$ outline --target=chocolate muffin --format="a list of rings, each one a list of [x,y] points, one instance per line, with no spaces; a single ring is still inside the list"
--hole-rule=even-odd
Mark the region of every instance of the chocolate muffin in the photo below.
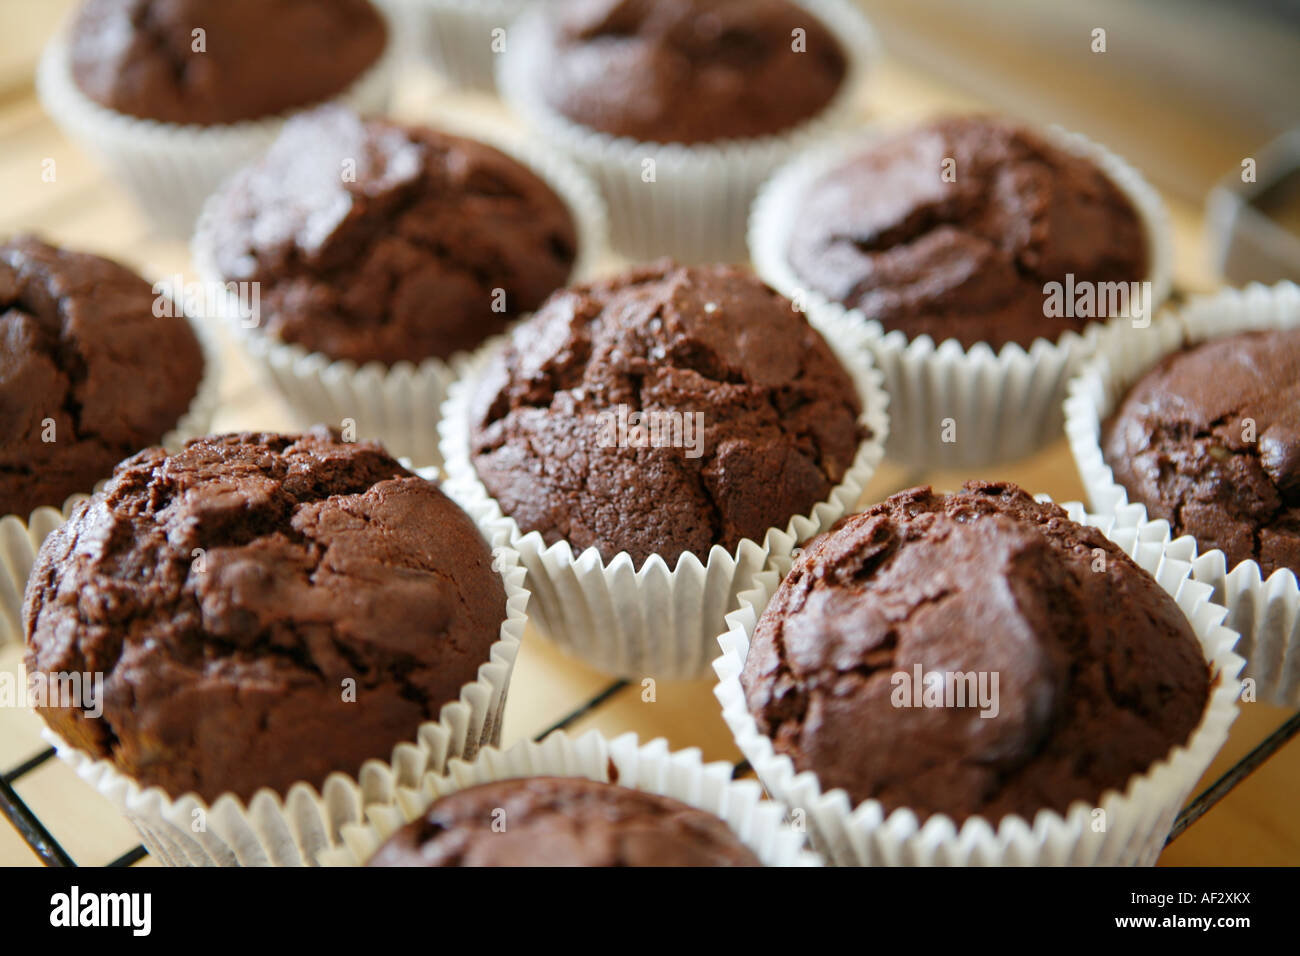
[[[546,27],[546,55],[536,80],[545,103],[574,122],[609,134],[650,142],[692,144],[777,134],[810,119],[826,108],[840,90],[848,70],[846,55],[829,29],[807,10],[787,0],[581,0],[553,6]]]
[[[102,716],[92,718],[79,709],[36,708],[51,728],[80,750],[111,762],[143,786],[157,785],[174,797],[193,791],[209,802],[227,791],[246,799],[265,786],[283,795],[297,780],[320,786],[332,771],[355,775],[368,758],[389,759],[395,744],[412,738],[486,663],[506,614],[506,594],[489,549],[471,520],[434,485],[406,471],[375,443],[343,443],[337,434],[320,429],[301,435],[237,434],[193,440],[174,456],[153,448],[122,462],[109,484],[46,540],[28,584],[24,611],[28,673],[103,672]]]
[[[1188,740],[1208,704],[1209,672],[1197,639],[1173,598],[1098,530],[1071,522],[1060,507],[1035,501],[1014,485],[971,481],[956,495],[915,488],[844,520],[803,551],[757,624],[742,676],[747,703],[760,728],[800,771],[815,771],[824,791],[843,787],[853,802],[878,799],[887,812],[906,806],[922,819],[940,812],[959,822],[977,814],[995,823],[1006,813],[1030,819],[1044,807],[1063,813],[1077,799],[1092,804]]]
[[[862,408],[852,380],[821,336],[788,301],[751,276],[732,267],[682,267],[663,262],[555,294],[486,367],[471,403],[471,458],[484,485],[524,532],[539,531],[548,544],[567,540],[577,552],[594,546],[607,561],[625,550],[638,565],[656,553],[672,566],[685,551],[704,559],[713,544],[733,550],[744,537],[761,541],[767,529],[808,511],[841,481],[867,431],[856,422]]]
[[[332,105],[291,120],[266,156],[234,176],[208,207],[214,265],[225,279],[260,282],[262,326],[280,340],[355,363],[417,361],[472,348],[567,282],[577,254],[575,222],[561,199],[532,171],[488,145],[423,128],[360,117]]]
[[[582,778],[537,777],[500,781],[469,788],[436,800],[425,814],[394,834],[366,864],[373,867],[580,866],[589,867],[659,866],[760,866],[760,862],[719,818],[673,799]]]
[[[59,506],[71,494],[90,491],[122,458],[159,441],[187,412],[203,375],[205,359],[193,330],[184,318],[154,316],[156,297],[149,283],[121,265],[93,255],[59,249],[29,236],[0,243],[0,417],[7,423],[0,444],[0,513],[26,516],[39,505]]]
[[[1192,534],[1201,550],[1220,549],[1226,553],[1229,568],[1249,558],[1258,562],[1266,576],[1283,567],[1300,575],[1300,330],[1250,332],[1218,339],[1169,355],[1132,387],[1103,428],[1102,451],[1118,483],[1127,489],[1130,501],[1145,504],[1151,518],[1169,520],[1175,535]]]
[[[327,100],[343,92],[378,61],[389,39],[383,18],[368,0],[84,0],[71,28],[69,45],[73,81],[87,97],[116,112],[169,123],[215,125],[262,118]]]
[[[1109,315],[1109,295],[1083,308],[1062,289],[1060,308],[1050,305],[1045,285],[1073,276],[1073,283],[1138,282],[1148,279],[1147,231],[1126,195],[1090,160],[1065,151],[1032,132],[1001,120],[958,116],[933,122],[883,138],[811,184],[789,238],[788,261],[797,277],[808,287],[912,338],[927,334],[937,343],[954,338],[966,349],[982,341],[996,349],[1013,342],[1028,347],[1037,337],[1051,341]]]

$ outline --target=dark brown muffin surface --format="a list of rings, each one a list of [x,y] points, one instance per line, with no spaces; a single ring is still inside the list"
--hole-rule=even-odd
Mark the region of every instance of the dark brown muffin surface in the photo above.
[[[0,513],[25,517],[39,505],[59,506],[71,494],[90,491],[123,458],[162,439],[188,411],[204,372],[204,358],[197,338],[185,317],[154,316],[156,297],[149,282],[115,262],[92,255],[59,249],[28,236],[0,243],[0,418],[6,423],[0,445]]]
[[[732,550],[742,538],[761,540],[768,527],[782,526],[826,497],[851,465],[864,431],[856,422],[862,407],[852,380],[823,339],[786,300],[748,274],[730,267],[681,268],[660,262],[611,279],[558,292],[514,335],[511,344],[485,368],[471,405],[471,454],[478,477],[524,532],[538,531],[549,544],[566,539],[576,551],[595,546],[606,560],[625,550],[638,565],[654,553],[672,565],[687,550],[704,559],[715,543]],[[681,429],[660,426],[680,420]],[[633,426],[634,413],[647,424]]]
[[[476,346],[566,282],[577,256],[577,227],[561,199],[531,170],[488,145],[423,128],[361,118],[339,107],[325,107],[291,120],[265,158],[239,172],[222,190],[210,218],[215,265],[225,279],[260,282],[261,326],[279,339],[339,359],[392,363],[447,356]]]
[[[1150,517],[1168,519],[1176,535],[1194,535],[1201,550],[1223,549],[1230,568],[1247,559],[1257,560],[1266,576],[1283,567],[1300,574],[1300,330],[1245,333],[1214,340],[1168,356],[1133,386],[1103,429],[1103,453],[1118,482],[1128,490],[1129,500],[1146,505]]]
[[[73,79],[86,96],[117,112],[168,123],[214,125],[269,117],[291,108],[312,105],[342,93],[379,59],[389,39],[384,20],[369,0],[84,0],[71,29],[70,48]]]
[[[1037,338],[1053,340],[1109,315],[1112,296],[1108,293],[1090,306],[1080,295],[1065,296],[1066,275],[1075,283],[1140,282],[1149,278],[1146,228],[1125,194],[1091,161],[1064,151],[1032,132],[998,119],[956,116],[891,134],[811,184],[787,246],[790,266],[806,286],[912,337],[928,335],[937,343],[953,338],[967,348],[984,341],[996,350],[1013,341],[1027,347]],[[1046,285],[1062,283],[1060,302],[1049,302]]]
[[[536,777],[482,784],[438,799],[423,816],[396,833],[370,860],[368,866],[396,867],[571,866],[600,867],[631,866],[759,866],[759,861],[719,818],[671,798],[581,778]]]
[[[239,434],[193,440],[173,457],[153,448],[121,464],[110,483],[45,542],[28,585],[24,612],[28,673],[102,672],[104,713],[97,718],[69,708],[39,708],[41,715],[65,740],[96,757],[105,758],[143,785],[158,785],[174,797],[193,790],[208,801],[227,791],[246,799],[263,786],[283,794],[296,780],[319,786],[333,770],[355,775],[366,758],[385,759],[473,679],[497,638],[506,610],[505,589],[474,523],[434,485],[409,473],[374,443],[347,443],[322,428],[299,436]]]
[[[910,490],[842,521],[803,551],[758,623],[741,678],[749,708],[779,753],[789,754],[798,771],[815,771],[824,790],[843,787],[853,802],[878,799],[887,811],[908,807],[921,818],[943,812],[959,822],[975,814],[995,822],[1007,813],[1031,819],[1042,808],[1064,811],[1076,800],[1094,802],[1186,741],[1200,721],[1208,698],[1209,674],[1199,643],[1173,599],[1098,530],[1072,523],[1056,505],[1038,503],[1013,485],[971,482],[959,494],[941,495],[924,488]],[[976,685],[963,678],[966,698],[947,694],[948,674],[976,675]],[[943,706],[925,706],[926,681],[943,681]]]
[[[552,6],[548,55],[537,82],[548,105],[575,122],[611,134],[649,142],[694,144],[727,139],[754,138],[781,132],[812,118],[828,106],[839,90],[848,69],[845,54],[831,31],[807,10],[787,0],[578,0]]]

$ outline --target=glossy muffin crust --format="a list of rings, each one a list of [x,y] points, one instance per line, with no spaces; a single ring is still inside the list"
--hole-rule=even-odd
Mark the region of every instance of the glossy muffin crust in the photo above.
[[[937,343],[953,338],[966,348],[983,341],[996,350],[1013,341],[1027,348],[1039,337],[1051,341],[1111,315],[1112,298],[1119,307],[1132,300],[1107,293],[1088,300],[1066,294],[1066,276],[1073,284],[1147,281],[1149,267],[1146,229],[1128,198],[1092,161],[1059,148],[1036,133],[999,119],[955,116],[901,131],[873,144],[810,184],[788,244],[789,265],[808,287],[912,338],[927,334]],[[1048,283],[1061,283],[1059,301],[1049,301]]]
[[[123,458],[162,439],[189,410],[205,370],[200,343],[185,317],[155,316],[156,296],[150,283],[116,262],[93,255],[61,249],[25,235],[0,244],[0,414],[5,424],[0,443],[0,513],[26,517],[38,505],[60,506],[72,493],[88,493]]]
[[[50,705],[37,711],[65,740],[95,757],[109,760],[143,786],[157,785],[174,798],[192,790],[209,802],[227,791],[246,799],[265,786],[283,795],[298,780],[319,787],[332,771],[355,775],[368,758],[385,759],[477,676],[506,616],[505,587],[473,522],[433,484],[410,473],[374,443],[349,443],[322,428],[302,435],[236,434],[194,440],[173,456],[152,448],[122,463],[107,486],[46,540],[31,576],[24,609],[28,673],[103,673],[102,716]]]
[[[1007,813],[1031,819],[1041,808],[1064,812],[1075,800],[1094,805],[1106,790],[1118,789],[1187,740],[1202,718],[1209,692],[1209,671],[1197,639],[1173,598],[1098,530],[1074,523],[1054,504],[1038,503],[1014,485],[972,482],[953,495],[914,488],[844,520],[805,549],[757,623],[741,679],[749,708],[779,753],[789,755],[798,771],[815,771],[824,791],[843,787],[853,803],[877,799],[888,812],[905,806],[922,819],[940,812],[959,822],[977,814],[995,823]],[[927,699],[925,689],[935,676],[944,695]]]
[[[180,124],[215,125],[271,117],[286,110],[318,103],[339,95],[379,60],[389,39],[385,21],[369,0],[84,0],[72,25],[69,44],[73,79],[81,91],[104,107],[136,117]]]
[[[422,127],[360,117],[340,107],[325,107],[291,120],[266,156],[230,180],[208,210],[207,225],[215,266],[224,279],[260,283],[261,326],[276,338],[337,359],[390,364],[448,356],[474,347],[567,282],[577,255],[577,226],[562,200],[530,169],[488,145]]]
[[[487,783],[440,798],[421,817],[397,832],[370,860],[368,866],[391,867],[576,866],[593,867],[662,866],[759,866],[759,861],[722,820],[670,798],[581,778],[536,777]]]
[[[577,0],[550,5],[545,68],[535,79],[547,104],[572,121],[614,135],[647,142],[693,144],[778,134],[818,115],[834,100],[847,74],[847,57],[832,32],[808,10],[788,0]]]
[[[1214,340],[1166,357],[1130,390],[1103,429],[1103,453],[1118,482],[1127,489],[1130,501],[1145,504],[1150,518],[1169,520],[1175,535],[1191,534],[1202,550],[1223,549],[1229,568],[1247,559],[1258,561],[1265,576],[1282,567],[1300,574],[1300,329],[1283,331],[1254,332]]]
[[[595,546],[606,560],[625,550],[638,565],[656,553],[672,566],[688,550],[704,560],[713,544],[733,550],[743,538],[761,540],[770,526],[785,527],[792,516],[806,513],[841,481],[867,431],[857,423],[862,407],[853,382],[823,338],[789,302],[750,275],[732,267],[681,267],[663,263],[557,293],[513,337],[512,343],[485,368],[471,405],[473,465],[486,487],[524,532],[538,531],[548,543],[567,540],[577,552]],[[648,423],[636,430],[633,415]]]

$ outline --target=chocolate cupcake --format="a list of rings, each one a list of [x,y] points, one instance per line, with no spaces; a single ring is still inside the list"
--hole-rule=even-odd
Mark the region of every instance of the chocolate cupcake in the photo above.
[[[821,860],[807,850],[804,835],[785,823],[786,807],[765,798],[756,780],[733,780],[730,763],[703,763],[698,750],[670,752],[664,739],[642,743],[630,732],[609,741],[594,730],[572,739],[560,730],[539,743],[524,739],[505,750],[487,749],[474,762],[454,762],[445,776],[427,774],[418,790],[370,804],[365,822],[343,827],[341,845],[320,854],[325,866],[818,866]]]
[[[914,488],[844,520],[805,549],[778,587],[774,577],[744,599],[717,665],[725,717],[769,792],[807,811],[834,856],[844,862],[1151,862],[1188,790],[1211,759],[1235,713],[1236,635],[1211,623],[1219,618],[1202,607],[1209,590],[1183,582],[1191,568],[1164,561],[1157,526],[1114,527],[1115,541],[1050,502],[1038,502],[1012,484],[971,482],[955,495]]]
[[[786,299],[732,266],[686,267],[660,263],[557,293],[500,349],[479,358],[445,412],[443,450],[454,493],[483,524],[509,533],[530,572],[550,582],[537,602],[538,617],[555,638],[598,665],[625,674],[650,665],[684,677],[703,670],[722,617],[753,568],[834,520],[855,501],[877,459],[885,430],[884,403],[849,329],[824,339]],[[645,605],[637,614],[620,614],[617,607]]]
[[[59,506],[74,493],[90,494],[96,481],[108,477],[119,460],[177,433],[183,422],[190,433],[205,430],[207,411],[196,405],[206,369],[201,343],[184,315],[170,316],[174,304],[155,293],[150,283],[118,263],[94,255],[58,248],[26,235],[0,243],[0,325],[5,337],[0,361],[0,400],[7,426],[0,448],[0,514],[14,514],[24,520],[38,506]]]
[[[861,441],[872,436],[858,421],[863,409],[852,379],[823,339],[786,300],[747,274],[729,267],[685,268],[662,263],[557,294],[515,336],[483,374],[473,408],[472,461],[480,479],[524,534],[537,531],[548,545],[564,540],[579,551],[594,547],[606,562],[625,551],[638,566],[655,553],[674,566],[685,551],[703,560],[714,545],[733,551],[742,539],[761,540],[769,529],[808,511],[845,478]]]
[[[1192,534],[1203,548],[1223,550],[1230,565],[1254,559],[1266,576],[1283,567],[1300,575],[1300,329],[1248,332],[1199,344],[1164,358],[1129,390],[1103,428],[1102,446],[1105,459],[1132,502],[1144,503],[1150,517],[1168,520],[1175,534]]]
[[[898,329],[910,339],[928,334],[936,343],[955,338],[965,349],[983,341],[996,351],[1012,341],[1027,349],[1038,337],[1050,341],[1109,316],[1109,301],[1100,301],[1098,315],[1076,316],[1073,309],[1045,309],[1045,286],[1072,276],[1077,283],[1131,283],[1148,278],[1149,246],[1139,214],[1122,190],[1090,159],[1068,151],[1029,130],[999,119],[953,117],[912,128],[870,145],[814,182],[805,193],[804,208],[788,238],[788,262],[804,287],[880,323],[886,332]],[[944,177],[944,163],[951,163],[952,178]]]
[[[578,866],[595,867],[759,866],[758,858],[718,818],[670,798],[574,777],[533,777],[478,785],[436,800],[423,815],[392,836],[366,864],[375,867]]]
[[[211,126],[258,119],[322,102],[339,95],[378,62],[388,42],[385,20],[368,0],[125,0],[84,0],[70,27],[69,50],[73,80],[84,94],[108,110],[145,119],[185,125]]]
[[[1098,514],[1142,509],[1150,518],[1169,522],[1180,557],[1193,563],[1193,577],[1214,587],[1214,600],[1228,608],[1227,626],[1243,635],[1238,651],[1247,659],[1256,699],[1292,707],[1300,703],[1300,472],[1300,419],[1295,411],[1300,389],[1300,289],[1291,282],[1195,297],[1147,330],[1111,330],[1100,340],[1097,354],[1071,383],[1065,422],[1072,452],[1093,508]]]
[[[972,482],[956,495],[938,495],[925,488],[904,492],[842,522],[803,551],[757,624],[741,680],[758,726],[799,771],[814,771],[825,789],[843,788],[854,803],[877,799],[886,812],[905,806],[922,818],[942,812],[958,823],[977,814],[994,823],[1009,813],[1031,819],[1042,808],[1063,812],[1077,799],[1091,804],[1187,741],[1205,711],[1209,673],[1192,629],[1172,598],[1098,530],[1070,522],[1058,506],[1037,502],[1014,486]],[[929,704],[929,678],[916,673],[979,675],[964,701]]]
[[[720,140],[756,138],[780,133],[821,113],[837,95],[848,73],[848,57],[831,29],[798,4],[785,0],[582,0],[558,6],[546,24],[547,62],[551,66],[534,77],[547,105],[574,123],[615,136],[651,143],[691,145]]]
[[[1158,195],[1123,161],[1086,139],[1054,129],[1039,131],[989,116],[947,117],[892,132],[871,132],[798,158],[773,178],[754,207],[749,250],[759,275],[785,294],[809,301],[810,315],[846,313],[868,327],[891,393],[909,396],[889,451],[918,468],[969,467],[1025,456],[1059,434],[1065,382],[1107,321],[1146,326],[1168,291],[1171,260],[1164,211]]]
[[[326,107],[291,121],[267,155],[235,175],[209,203],[205,222],[212,260],[220,279],[260,283],[263,330],[274,338],[335,359],[392,364],[450,357],[503,330],[516,316],[533,309],[568,280],[577,257],[578,229],[562,198],[528,167],[484,143],[380,119],[363,119],[339,107]]]
[[[38,89],[45,109],[72,139],[97,156],[157,226],[174,235],[188,235],[204,198],[235,169],[265,149],[289,113],[334,99],[363,110],[383,110],[387,101],[392,44],[389,25],[379,6],[367,0],[85,0],[67,27],[48,46],[38,72]]]
[[[615,246],[636,259],[665,255],[692,262],[744,259],[744,218],[758,185],[788,156],[845,120],[869,62],[875,59],[875,36],[855,5],[845,0],[582,0],[574,3],[537,5],[514,22],[498,74],[505,100],[551,142],[594,171],[612,208]]]
[[[406,747],[420,756],[412,777],[445,758],[412,746],[418,734],[442,734],[446,753],[471,753],[495,734],[508,666],[497,660],[496,645],[516,630],[506,593],[517,588],[496,572],[491,551],[469,518],[430,482],[407,471],[376,444],[343,442],[337,434],[320,429],[298,436],[245,433],[192,440],[174,455],[152,448],[122,463],[109,483],[46,540],[30,579],[24,611],[28,674],[99,673],[102,680],[98,711],[50,702],[36,710],[61,738],[60,749],[93,774],[133,817],[167,818],[165,811],[131,806],[158,787],[183,819],[182,797],[212,803],[225,794],[247,801],[264,789],[284,798],[297,785],[323,789],[331,775],[356,776],[367,761],[387,762]],[[447,705],[461,709],[457,731],[435,729]],[[484,679],[490,659],[497,674],[461,703],[462,691]]]
[[[364,119],[339,107],[327,107],[291,120],[267,154],[235,175],[208,202],[194,242],[198,270],[212,282],[252,282],[260,291],[260,326],[239,329],[250,352],[304,419],[338,423],[352,417],[363,437],[381,437],[392,450],[422,463],[434,460],[434,415],[453,372],[447,361],[497,333],[563,285],[599,243],[603,213],[582,176],[547,154],[526,154],[520,161],[480,141],[380,119]],[[383,366],[358,376],[356,368],[369,362]]]

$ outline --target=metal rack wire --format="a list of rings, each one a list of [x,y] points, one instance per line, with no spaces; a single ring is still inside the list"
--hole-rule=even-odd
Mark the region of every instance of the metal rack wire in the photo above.
[[[45,865],[55,867],[75,867],[79,865],[62,847],[39,816],[15,791],[14,783],[55,756],[55,750],[46,748],[0,776],[0,811],[37,856]],[[1190,801],[1178,815],[1166,843],[1167,847],[1300,732],[1300,712],[1296,712],[1214,782]],[[539,741],[555,731],[562,730],[597,710],[627,686],[627,680],[613,682],[554,723],[534,735],[533,739]],[[107,867],[129,867],[148,856],[147,850],[140,844],[108,863]],[[734,776],[741,777],[752,773],[747,760],[735,764]]]

